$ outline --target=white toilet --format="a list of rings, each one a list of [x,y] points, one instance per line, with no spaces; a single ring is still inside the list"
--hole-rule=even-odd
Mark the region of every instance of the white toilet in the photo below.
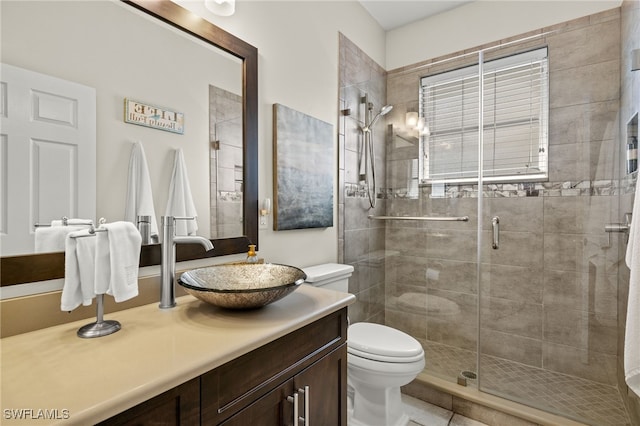
[[[402,410],[400,387],[409,383],[423,370],[425,363],[424,352],[419,342],[405,333],[387,326],[371,323],[361,322],[349,325],[347,345],[348,350],[347,369],[349,389],[353,395],[349,415],[349,426],[405,426],[410,419]],[[354,269],[351,265],[345,265],[332,263],[303,268],[307,276],[307,283],[316,286],[344,292],[348,292],[348,281]]]

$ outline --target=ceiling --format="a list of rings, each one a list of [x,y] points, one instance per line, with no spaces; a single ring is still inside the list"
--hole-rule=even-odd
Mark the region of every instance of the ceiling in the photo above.
[[[363,6],[383,28],[386,31],[417,21],[460,6],[474,0],[359,0]]]

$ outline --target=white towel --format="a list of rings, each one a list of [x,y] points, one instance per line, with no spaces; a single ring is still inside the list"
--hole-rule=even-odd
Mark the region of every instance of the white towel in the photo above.
[[[630,270],[630,274],[624,350],[624,365],[625,379],[628,385],[636,394],[640,396],[640,178],[636,183],[635,200],[634,198],[628,244],[625,259],[626,263]]]
[[[175,226],[175,235],[194,235],[198,229],[197,222],[197,214],[191,192],[182,149],[176,149],[175,156],[174,166],[169,191],[169,196],[166,211],[166,216],[183,217],[194,217],[194,220],[184,220],[176,221]]]
[[[61,311],[72,311],[80,305],[89,306],[95,296],[94,285],[94,269],[95,237],[85,235],[90,235],[88,229],[69,233],[66,237],[65,244],[65,276],[61,299]]]
[[[35,252],[37,253],[54,252],[65,251],[65,242],[66,238],[69,233],[89,228],[89,226],[59,226],[53,225],[49,227],[37,227],[35,230]]]
[[[95,270],[95,290],[96,294],[104,294],[109,291],[111,275],[109,239],[108,231],[106,232],[96,232]],[[101,225],[100,229],[104,229],[104,225]]]
[[[102,225],[101,230],[106,228],[107,232],[97,232],[95,267],[95,290],[97,294],[106,293],[113,296],[116,302],[122,302],[138,295],[138,274],[141,239],[140,233],[134,225],[126,220]]]
[[[129,171],[125,212],[124,220],[131,222],[137,226],[137,217],[143,215],[151,216],[150,231],[150,236],[153,242],[158,242],[158,228],[154,206],[150,178],[145,153],[142,145],[139,141],[133,143],[129,165]]]

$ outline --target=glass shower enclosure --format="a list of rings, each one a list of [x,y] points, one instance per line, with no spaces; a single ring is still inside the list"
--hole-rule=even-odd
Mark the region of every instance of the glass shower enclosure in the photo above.
[[[560,84],[573,77],[549,65],[549,49],[529,47],[545,43],[527,39],[443,61],[437,71],[422,78],[418,107],[421,124],[413,129],[398,121],[388,126],[386,164],[389,193],[385,215],[371,218],[385,223],[385,321],[415,336],[426,348],[426,373],[592,425],[624,424],[629,422],[616,387],[617,319],[617,266],[621,259],[618,246],[619,235],[605,233],[606,224],[618,221],[618,193],[627,180],[618,178],[620,171],[616,99],[595,96],[577,103],[574,95],[561,93]]]

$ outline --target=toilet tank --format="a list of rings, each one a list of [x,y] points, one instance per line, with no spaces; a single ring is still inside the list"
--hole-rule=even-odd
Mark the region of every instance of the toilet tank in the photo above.
[[[348,292],[348,281],[354,270],[354,266],[334,263],[326,263],[328,264],[323,264],[302,268],[307,276],[306,283],[310,284],[317,287],[321,287],[343,292]]]

